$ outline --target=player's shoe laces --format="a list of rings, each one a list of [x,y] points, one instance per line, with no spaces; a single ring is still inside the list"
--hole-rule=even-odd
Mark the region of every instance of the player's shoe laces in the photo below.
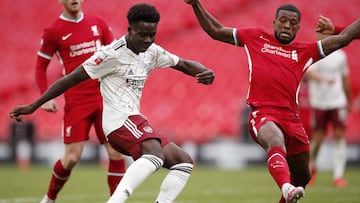
[[[50,199],[46,194],[40,202],[41,203],[55,203],[55,200]]]
[[[303,187],[294,187],[290,188],[286,195],[286,203],[298,203],[298,200],[302,197],[304,196],[305,192]]]

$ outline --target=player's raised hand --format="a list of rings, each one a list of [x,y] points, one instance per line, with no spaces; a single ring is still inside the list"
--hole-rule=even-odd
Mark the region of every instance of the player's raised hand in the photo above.
[[[206,70],[200,73],[196,74],[196,76],[195,76],[198,82],[199,83],[206,84],[204,85],[209,85],[213,83],[215,76],[213,71],[211,70]]]
[[[56,100],[51,99],[53,100],[50,100],[42,105],[41,108],[45,110],[45,111],[52,112],[54,113],[58,111],[58,107],[56,102],[54,101]]]
[[[197,0],[184,0],[185,3],[192,5],[196,3],[197,2],[199,1]]]
[[[15,107],[10,113],[10,118],[14,119],[19,122],[22,120],[21,115],[30,114],[34,112],[36,110],[34,109],[32,104],[27,104],[29,105],[23,105]]]
[[[321,34],[326,35],[330,35],[334,34],[335,30],[335,28],[330,18],[328,18],[324,16],[320,15],[316,26],[315,31]]]

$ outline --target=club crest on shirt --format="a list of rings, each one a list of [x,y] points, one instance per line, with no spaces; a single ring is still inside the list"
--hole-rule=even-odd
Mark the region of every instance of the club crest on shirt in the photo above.
[[[149,126],[145,126],[143,129],[144,131],[148,133],[152,133],[153,131],[153,129]]]
[[[97,26],[98,25],[95,25],[91,26],[91,29],[93,33],[93,36],[100,36]]]

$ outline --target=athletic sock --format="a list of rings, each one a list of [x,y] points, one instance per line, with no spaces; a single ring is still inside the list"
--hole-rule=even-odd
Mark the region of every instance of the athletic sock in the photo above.
[[[284,150],[280,147],[272,147],[269,151],[267,155],[268,159],[267,161],[268,163],[268,169],[273,178],[277,184],[280,189],[285,183],[289,183],[291,182],[290,173],[289,167],[286,160],[286,154]]]
[[[56,199],[58,194],[70,176],[71,170],[66,170],[62,165],[60,160],[58,160],[55,164],[53,168],[53,172],[48,190],[47,195],[50,199],[54,200]]]
[[[177,196],[178,196],[185,186],[189,178],[193,168],[193,164],[187,163],[181,163],[175,165],[171,167],[169,172],[163,181],[161,185],[159,194],[156,201],[158,203],[173,203]]]
[[[108,170],[107,179],[108,185],[110,190],[110,194],[111,196],[114,192],[117,186],[123,177],[124,174],[126,170],[126,166],[125,159],[120,159],[122,160],[109,160]]]
[[[346,162],[346,143],[344,139],[339,139],[341,140],[335,140],[334,139],[333,144],[334,170],[334,180],[338,178],[342,178],[344,174]]]
[[[124,203],[132,194],[135,189],[142,183],[143,183],[148,176],[160,168],[163,164],[163,160],[153,155],[143,155],[131,164],[126,171],[122,179],[118,185],[116,189],[110,198],[106,203]]]

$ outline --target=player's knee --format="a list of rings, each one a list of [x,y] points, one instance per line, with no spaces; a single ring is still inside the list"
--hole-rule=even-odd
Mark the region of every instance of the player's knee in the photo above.
[[[80,155],[74,154],[70,154],[64,157],[64,167],[69,169],[74,167],[79,161],[81,157]]]

